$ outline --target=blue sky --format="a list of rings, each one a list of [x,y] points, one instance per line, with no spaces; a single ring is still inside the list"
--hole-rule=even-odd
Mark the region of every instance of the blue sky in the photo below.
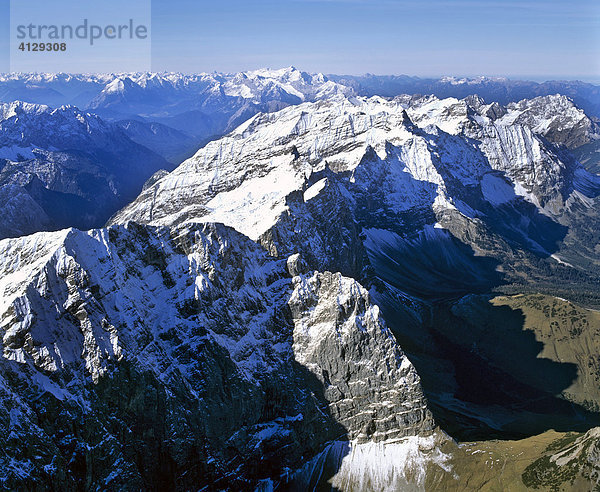
[[[153,1],[152,6],[152,69],[189,72],[208,71],[235,71],[265,67],[275,68],[292,65],[307,71],[353,74],[405,74],[425,76],[454,75],[500,75],[535,79],[564,78],[600,81],[600,0],[476,0],[226,0],[216,1],[194,0]],[[7,0],[0,0],[0,23],[4,21]],[[60,0],[46,3],[55,11]],[[6,31],[0,24],[0,33],[4,34],[6,52]],[[127,53],[121,53],[122,62],[127,63]],[[0,70],[5,62],[0,54]],[[96,10],[103,3],[94,3]]]
[[[0,0],[0,72],[7,72],[9,69],[9,0]]]
[[[495,75],[600,79],[600,0],[523,0],[519,1],[507,0],[269,0],[208,2],[186,0],[153,3],[153,68],[157,70],[170,69],[185,71],[209,70],[234,71],[264,66],[277,67],[293,65],[305,70],[338,73],[414,74],[427,76],[488,74]]]

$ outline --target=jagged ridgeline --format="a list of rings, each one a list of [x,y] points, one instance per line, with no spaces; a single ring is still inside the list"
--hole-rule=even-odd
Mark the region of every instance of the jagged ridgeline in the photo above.
[[[157,174],[133,202],[115,214],[105,228],[82,232],[73,229],[0,241],[0,321],[3,331],[1,419],[13,430],[3,436],[3,479],[7,487],[94,489],[333,489],[350,490],[463,489],[476,483],[496,486],[494,471],[480,453],[511,461],[522,446],[527,457],[510,468],[497,486],[511,489],[598,484],[597,431],[600,393],[593,389],[598,377],[597,338],[600,327],[595,311],[600,274],[597,248],[599,177],[585,170],[566,146],[576,144],[559,128],[562,121],[578,122],[591,140],[596,126],[566,98],[557,95],[505,107],[473,97],[464,100],[403,96],[391,100],[340,95],[254,116],[221,139],[212,141],[170,173]],[[481,441],[497,438],[530,438],[505,445]],[[458,447],[443,431],[460,440],[478,441]]]
[[[443,461],[443,455],[433,452],[434,426],[415,369],[398,346],[365,289],[357,281],[335,273],[310,272],[292,277],[302,266],[298,258],[288,261],[270,258],[260,246],[226,226],[212,224],[163,228],[131,224],[86,233],[70,230],[2,242],[2,257],[29,261],[16,274],[10,262],[3,264],[2,279],[3,299],[2,418],[11,432],[0,437],[6,456],[2,464],[4,485],[10,488],[105,488],[150,489],[210,487],[244,489],[253,488],[259,480],[273,479],[302,488],[321,477],[318,468],[290,474],[321,453],[333,470],[347,452],[343,444],[351,439],[360,446],[412,436],[411,447],[419,456],[421,441],[428,447],[421,458]],[[330,458],[328,445],[342,450]]]

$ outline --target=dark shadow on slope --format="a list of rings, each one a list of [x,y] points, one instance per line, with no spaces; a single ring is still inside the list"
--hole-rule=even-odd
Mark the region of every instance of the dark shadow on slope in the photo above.
[[[409,240],[394,236],[394,241],[374,242],[371,236],[366,242],[371,263],[381,284],[376,286],[374,297],[382,309],[384,317],[421,377],[423,387],[437,422],[454,437],[463,440],[499,438],[519,438],[540,433],[551,428],[564,431],[585,430],[600,423],[600,416],[564,399],[559,395],[577,379],[577,365],[537,358],[543,347],[532,332],[524,331],[524,314],[505,306],[494,306],[488,302],[490,296],[469,295],[459,301],[455,300],[469,294],[482,294],[501,284],[504,278],[496,269],[498,262],[491,258],[474,256],[473,250],[443,230],[432,228]],[[406,293],[427,301],[421,305],[421,319],[414,315],[415,309]],[[456,306],[469,307],[458,316]]]
[[[314,374],[301,364],[293,363],[294,370],[303,382],[300,386],[301,392],[305,392],[311,396],[310,401],[319,411],[308,418],[307,427],[300,430],[303,435],[298,435],[302,454],[301,459],[305,459],[304,463],[287,477],[283,478],[275,487],[275,491],[285,491],[300,492],[308,490],[320,492],[337,492],[338,488],[331,486],[330,481],[340,469],[342,461],[350,452],[349,437],[347,431],[331,414],[324,392],[324,384],[316,378]],[[278,445],[273,451],[274,460],[281,461],[281,449]]]
[[[482,440],[494,438],[515,439],[537,434],[552,429],[563,431],[583,431],[600,424],[600,415],[589,411],[580,405],[565,400],[560,394],[574,382],[578,375],[576,364],[558,362],[538,357],[544,346],[531,331],[524,331],[524,314],[505,306],[494,306],[488,302],[490,296],[482,295],[467,296],[465,300],[434,303],[423,314],[424,320],[415,319],[413,309],[396,289],[397,296],[390,295],[395,289],[390,285],[385,294],[375,293],[375,300],[381,306],[385,319],[421,377],[422,385],[437,423],[448,433],[459,440]],[[466,303],[470,309],[459,315],[455,314],[457,304]]]
[[[600,141],[596,140],[572,150],[572,151],[575,156],[588,171],[596,174],[600,173]]]
[[[515,248],[522,249],[543,258],[557,251],[560,244],[568,232],[568,228],[539,213],[534,205],[523,200],[519,200],[516,204],[512,203],[496,207],[486,207],[486,224],[492,233],[499,235]]]
[[[24,188],[28,192],[35,202],[39,204],[52,221],[54,230],[70,227],[74,227],[84,230],[102,226],[106,217],[117,205],[114,200],[103,200],[102,203],[93,202],[79,195],[54,191],[45,187],[38,177],[34,175],[30,181]],[[80,180],[87,179],[89,185],[94,187],[102,197],[105,183],[89,174],[80,176]],[[109,194],[105,193],[106,198],[112,198]]]
[[[457,239],[445,230],[429,226],[422,231],[412,236],[403,238],[396,234],[387,231],[383,234],[379,231],[366,231],[367,238],[365,243],[371,264],[378,278],[388,284],[417,298],[432,301],[457,298],[470,293],[483,293],[500,284],[503,278],[502,274],[496,270],[498,262],[492,258],[474,255],[472,248]]]
[[[538,263],[556,252],[568,229],[540,213],[534,205],[515,195],[511,187],[500,191],[501,203],[492,204],[485,199],[507,183],[504,175],[490,168],[490,188],[466,186],[453,176],[442,155],[435,164],[459,210],[444,212],[443,223],[447,230],[429,224],[417,233],[380,222],[377,228],[364,228],[365,246],[374,278],[372,285],[375,300],[381,307],[386,321],[416,368],[436,419],[443,429],[460,439],[518,438],[536,434],[552,428],[559,430],[585,430],[600,423],[600,416],[564,399],[561,395],[577,378],[577,366],[537,357],[544,347],[532,333],[524,330],[524,313],[489,304],[486,297],[485,306],[464,319],[453,313],[453,305],[463,296],[489,293],[522,273],[525,281]],[[368,204],[374,212],[384,208],[380,202]],[[366,216],[360,222],[372,227]],[[533,273],[541,278],[544,272]],[[456,137],[444,136],[454,142]]]
[[[119,361],[98,383],[86,385],[89,410],[82,412],[80,405],[68,400],[59,400],[48,392],[40,394],[36,384],[25,391],[26,401],[37,417],[36,424],[50,436],[48,447],[55,447],[53,462],[66,464],[61,471],[81,490],[100,488],[158,491],[163,490],[231,490],[248,491],[261,490],[260,482],[274,484],[276,490],[311,490],[334,491],[328,482],[349,450],[347,431],[330,413],[323,391],[323,384],[306,368],[294,362],[278,374],[270,375],[257,384],[242,377],[227,351],[215,343],[206,342],[192,350],[187,342],[168,339],[165,334],[164,347],[173,342],[173,359],[164,358],[170,376],[166,382],[154,373],[130,361]],[[311,465],[302,473],[287,481],[285,476],[307,464]],[[69,383],[51,375],[61,387]],[[180,364],[188,364],[187,372],[176,369]],[[20,455],[18,448],[7,451]],[[48,480],[48,476],[40,475],[39,480]]]
[[[505,306],[497,306],[490,304],[488,296],[470,296],[455,303],[445,303],[434,307],[430,327],[437,345],[444,348],[444,355],[452,361],[457,387],[453,395],[455,399],[478,408],[484,407],[491,410],[486,416],[492,419],[486,425],[492,429],[492,437],[517,438],[538,434],[549,429],[561,431],[583,431],[600,424],[600,415],[589,411],[581,405],[566,400],[561,393],[569,388],[578,376],[578,366],[572,363],[559,362],[539,357],[544,347],[544,343],[537,341],[533,331],[524,330],[525,318],[523,311]],[[488,429],[465,425],[453,431],[451,423],[440,413],[440,421],[446,420],[446,428],[463,438],[489,438]]]

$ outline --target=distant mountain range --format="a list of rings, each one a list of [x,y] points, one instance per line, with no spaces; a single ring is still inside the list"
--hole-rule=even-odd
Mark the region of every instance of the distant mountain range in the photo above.
[[[465,78],[447,77],[432,79],[404,76],[348,76],[312,74],[290,67],[279,70],[260,70],[228,74],[132,73],[91,75],[69,74],[14,74],[0,75],[0,101],[9,102],[17,100],[51,106],[73,105],[121,125],[133,140],[157,152],[173,164],[178,164],[211,139],[221,137],[258,112],[273,112],[290,105],[320,100],[337,94],[393,97],[404,94],[462,98],[475,94],[488,103],[495,102],[504,105],[542,96],[560,94],[568,97],[594,121],[600,119],[600,86],[577,81],[550,81],[542,83],[489,77]],[[579,156],[593,169],[597,168],[599,159],[596,145],[582,144]]]
[[[231,74],[209,74],[187,75],[172,73],[157,74],[153,73],[89,75],[53,74],[20,74],[0,76],[0,102],[18,100],[55,106],[70,104],[95,113],[108,120],[137,119],[162,123],[194,137],[207,138],[222,135],[258,112],[278,110],[289,105],[316,100],[342,93],[349,94],[352,89],[333,82],[320,74],[309,74],[291,67],[279,70],[261,70]]]
[[[338,93],[349,94],[350,89],[355,95],[392,97],[403,94],[435,95],[440,98],[452,97],[461,98],[476,94],[488,102],[497,102],[504,105],[524,99],[556,94],[568,96],[591,117],[600,118],[600,86],[579,81],[555,81],[540,82],[493,77],[459,78],[455,77],[423,78],[401,75],[372,75],[354,76],[311,74],[290,67],[278,70],[263,69],[232,74],[210,73],[188,75],[179,73],[123,73],[92,75],[68,74],[0,74],[0,101],[8,102],[18,100],[54,106],[69,104],[85,109],[112,112],[112,117],[138,115],[173,116],[191,110],[203,110],[209,115],[217,105],[220,111],[228,105],[223,102],[241,98],[246,102],[257,105],[271,102],[286,105],[313,100]]]
[[[465,97],[476,93],[487,100],[505,104],[527,98],[562,93],[570,97],[587,112],[597,116],[592,109],[600,106],[600,86],[580,81],[557,81],[537,82],[496,77],[460,78],[456,77],[426,78],[402,75],[374,75],[370,74],[359,76],[310,74],[292,67],[276,70],[265,69],[231,74],[217,73],[189,74],[173,73],[155,73],[71,74],[38,74],[22,73],[0,74],[0,101],[19,100],[52,105],[72,104],[83,107],[105,105],[107,96],[114,101],[117,94],[140,94],[145,90],[165,98],[165,93],[176,94],[209,94],[216,87],[226,94],[233,97],[239,96],[257,101],[261,99],[260,93],[270,90],[270,97],[278,93],[281,100],[294,96],[306,100],[307,93],[324,92],[337,92],[336,84],[350,87],[359,95],[376,95],[391,97],[401,94],[434,94],[440,97]],[[318,87],[316,92],[313,88],[307,91],[306,86]],[[436,94],[444,89],[447,94]]]

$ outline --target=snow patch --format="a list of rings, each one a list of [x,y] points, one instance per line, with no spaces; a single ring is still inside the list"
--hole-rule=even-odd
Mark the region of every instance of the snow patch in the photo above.
[[[324,189],[327,184],[327,178],[323,178],[313,185],[307,189],[304,193],[304,202],[308,201],[315,197]]]

